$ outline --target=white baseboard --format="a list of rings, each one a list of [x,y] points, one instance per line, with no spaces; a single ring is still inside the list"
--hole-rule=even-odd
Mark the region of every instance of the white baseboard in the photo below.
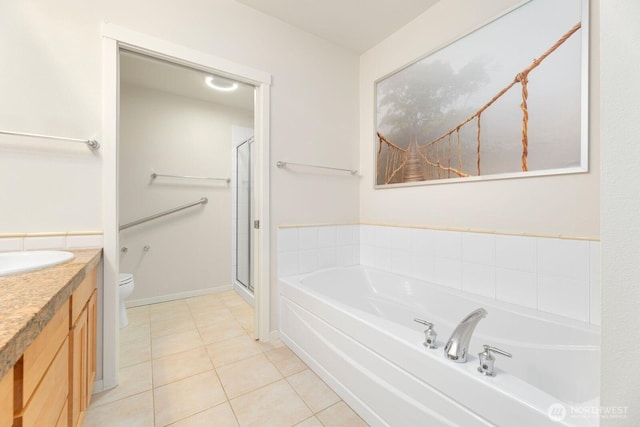
[[[275,330],[270,332],[269,341],[272,341],[277,340],[280,338],[280,334],[279,330]]]
[[[92,394],[100,393],[100,392],[104,391],[104,384],[103,380],[95,380],[94,383],[93,387]]]
[[[170,301],[180,299],[228,291],[233,289],[232,285],[203,289],[185,292],[165,295],[135,300],[126,301],[126,307],[128,308]]]

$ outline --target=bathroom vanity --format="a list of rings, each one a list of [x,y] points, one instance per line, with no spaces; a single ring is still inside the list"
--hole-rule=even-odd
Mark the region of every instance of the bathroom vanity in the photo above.
[[[97,268],[102,258],[102,249],[73,250],[74,259],[64,264],[42,270],[0,278],[0,397],[0,427],[57,426],[81,426],[83,413],[88,406],[96,371],[97,281]]]

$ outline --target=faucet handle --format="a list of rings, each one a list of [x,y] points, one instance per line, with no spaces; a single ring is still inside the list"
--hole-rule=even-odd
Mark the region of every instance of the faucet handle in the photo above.
[[[433,329],[434,325],[431,323],[425,320],[417,318],[413,318],[415,322],[425,325],[428,328],[424,331],[425,335],[425,340],[423,344],[426,348],[435,349],[437,348],[436,340],[437,336],[437,332]]]
[[[478,372],[488,376],[492,376],[492,377],[496,375],[494,369],[495,359],[492,353],[500,354],[510,358],[513,356],[511,354],[505,351],[489,345],[483,345],[484,351],[478,354],[480,366],[477,368]]]

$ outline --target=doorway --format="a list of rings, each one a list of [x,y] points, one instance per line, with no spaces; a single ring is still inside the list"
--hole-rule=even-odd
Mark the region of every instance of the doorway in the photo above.
[[[104,245],[104,291],[102,310],[103,328],[102,346],[103,364],[102,368],[103,388],[108,389],[117,386],[118,364],[119,326],[118,277],[121,245],[119,233],[120,219],[118,209],[118,151],[120,124],[119,118],[120,68],[119,60],[121,49],[145,55],[177,65],[209,73],[255,87],[254,160],[252,167],[253,203],[253,218],[260,221],[261,228],[251,228],[252,250],[254,264],[252,280],[255,298],[255,337],[262,341],[269,341],[269,214],[269,170],[268,166],[269,138],[269,100],[271,75],[263,72],[159,39],[150,37],[110,24],[104,24],[103,29],[103,98],[104,102],[103,133],[104,149],[103,153]]]

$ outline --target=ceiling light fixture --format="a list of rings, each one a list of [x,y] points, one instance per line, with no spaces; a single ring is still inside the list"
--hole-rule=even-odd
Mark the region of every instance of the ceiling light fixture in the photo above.
[[[207,76],[205,79],[206,84],[210,87],[216,90],[228,92],[236,90],[238,87],[238,83],[234,82],[229,82],[231,83],[227,86],[221,86],[215,83],[214,82],[215,78],[211,76]]]

